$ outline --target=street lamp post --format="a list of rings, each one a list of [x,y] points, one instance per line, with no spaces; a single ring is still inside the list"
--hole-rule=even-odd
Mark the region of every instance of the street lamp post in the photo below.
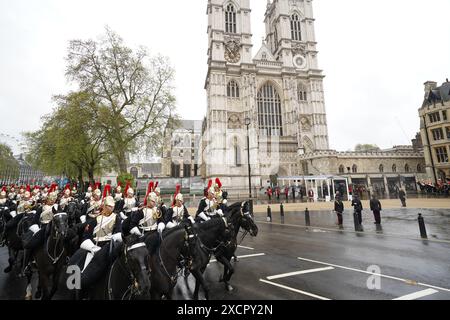
[[[249,196],[251,200],[252,198],[252,194],[251,177],[251,173],[250,154],[250,146],[249,131],[249,127],[251,123],[251,119],[248,117],[246,118],[245,119],[245,124],[247,127],[247,144],[248,162],[248,169],[249,187]]]

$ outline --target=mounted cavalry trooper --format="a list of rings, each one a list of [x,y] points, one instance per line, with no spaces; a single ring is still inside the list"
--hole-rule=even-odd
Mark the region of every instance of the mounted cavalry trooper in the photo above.
[[[64,211],[66,207],[70,202],[74,201],[74,199],[71,195],[70,184],[67,184],[64,190],[64,192],[59,204],[62,210]]]
[[[124,220],[125,220],[130,217],[131,214],[133,210],[136,211],[139,206],[139,202],[135,196],[135,192],[134,191],[131,187],[130,183],[127,183],[127,185],[125,189],[125,198],[121,200],[117,203],[115,208],[115,212],[120,212],[120,217]]]
[[[77,199],[79,196],[77,186],[75,183],[74,186],[72,188],[71,195],[73,199]]]
[[[48,197],[49,191],[49,189],[47,185],[45,185],[42,191],[41,198],[45,203],[47,198]]]
[[[117,188],[116,186],[115,192],[114,199],[116,203],[122,200],[123,198],[122,192],[122,188],[120,183],[119,181]]]
[[[217,201],[215,197],[216,195],[216,191],[214,187],[211,187],[212,183],[210,179],[209,187],[206,198],[201,200],[197,211],[196,218],[196,222],[209,221],[211,218],[219,216],[219,217],[223,217],[224,214]]]
[[[92,194],[93,190],[91,185],[90,184],[87,190],[87,191],[84,196],[84,200],[87,202],[91,200],[92,196]]]
[[[228,194],[227,192],[223,192],[222,190],[222,186],[223,186],[219,178],[216,178],[214,187],[215,193],[215,198],[218,204],[218,208],[224,213],[226,213],[227,212]]]
[[[122,242],[121,225],[121,220],[119,216],[113,212],[115,204],[113,197],[109,195],[104,198],[101,214],[87,224],[84,231],[80,248],[71,259],[68,265],[78,265],[82,268],[81,283],[82,290],[87,289],[97,282],[103,275],[111,263],[113,263],[118,254],[119,246],[114,246],[115,242]],[[108,184],[105,188],[108,194],[111,189]]]
[[[168,209],[166,217],[166,228],[171,229],[179,225],[182,221],[189,220],[194,224],[195,220],[190,216],[187,209],[184,204],[183,196],[180,192],[181,190],[181,186],[177,185],[172,206],[172,208]]]
[[[46,233],[50,231],[48,227],[52,221],[54,216],[58,211],[58,204],[56,204],[57,199],[58,195],[54,189],[51,189],[46,199],[46,202],[44,206],[38,208],[35,215],[33,219],[33,225],[29,228],[29,232],[24,233],[22,240],[24,245],[24,273],[30,267],[29,263],[35,249],[36,249],[45,242]]]
[[[164,220],[164,217],[157,206],[157,195],[149,190],[151,190],[150,186],[149,186],[143,208],[137,211],[132,212],[131,217],[123,222],[122,230],[125,236],[132,235],[145,236],[150,255],[154,254],[160,243],[160,236],[166,227]]]
[[[40,188],[39,186],[35,186],[32,193],[32,197],[33,201],[37,202],[36,203],[40,202],[41,198],[40,192]]]
[[[80,218],[81,222],[84,223],[88,222],[91,220],[96,218],[100,213],[100,209],[102,205],[102,193],[100,189],[99,188],[100,184],[98,183],[97,182],[96,187],[91,200],[85,204],[82,212],[82,216]]]

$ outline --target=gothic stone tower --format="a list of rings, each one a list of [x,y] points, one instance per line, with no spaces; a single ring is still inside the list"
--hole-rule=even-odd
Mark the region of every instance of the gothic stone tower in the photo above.
[[[241,193],[248,188],[247,135],[246,119],[249,119],[250,160],[253,187],[265,186],[272,176],[300,175],[298,164],[298,155],[328,149],[328,136],[324,100],[322,71],[318,69],[311,0],[280,0],[268,1],[265,20],[266,26],[266,38],[256,56],[252,56],[251,10],[249,0],[208,0],[208,71],[205,85],[208,108],[203,127],[202,150],[202,176],[207,179],[219,177],[227,188],[231,191],[241,188]]]

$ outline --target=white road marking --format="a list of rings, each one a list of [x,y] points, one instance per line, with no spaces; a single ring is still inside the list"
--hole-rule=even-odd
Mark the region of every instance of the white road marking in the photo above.
[[[256,250],[253,248],[244,246],[238,245],[239,248],[250,250]]]
[[[294,292],[307,296],[315,298],[321,300],[332,300],[321,296],[320,296],[310,293],[296,289],[279,284],[272,282],[266,280],[260,279],[261,282],[268,284]]]
[[[432,289],[428,289],[421,291],[406,295],[392,300],[414,300],[428,296],[439,292],[439,291]]]
[[[299,257],[297,258],[300,260],[325,265],[337,268],[363,273],[371,275],[379,276],[381,277],[399,281],[410,284],[415,282],[410,280],[381,274],[377,274],[362,270],[333,264],[303,258]],[[432,288],[439,290],[444,291],[450,292],[450,289],[434,286],[418,282],[417,285],[420,286]]]
[[[330,267],[325,267],[327,268],[322,268],[307,270],[295,272],[287,273],[273,276],[267,277],[268,280],[272,280],[284,278],[293,276],[306,274],[319,272],[333,270],[336,268]]]
[[[264,253],[258,253],[260,254],[255,254],[239,256],[236,258],[240,259],[243,259],[255,257],[263,256],[267,255]],[[215,259],[212,260],[210,260],[210,263],[214,263],[218,261]]]

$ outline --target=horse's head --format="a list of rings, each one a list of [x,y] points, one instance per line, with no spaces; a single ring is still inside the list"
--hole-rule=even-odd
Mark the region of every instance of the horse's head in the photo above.
[[[125,254],[126,262],[132,274],[134,282],[134,289],[138,296],[147,296],[150,291],[150,278],[149,257],[149,253],[145,243],[138,240],[129,242],[129,244],[125,246]]]
[[[69,228],[68,223],[69,218],[67,213],[63,212],[59,212],[61,213],[56,213],[53,218],[53,228],[56,232],[64,237],[67,233]]]
[[[258,233],[258,228],[255,222],[253,217],[250,212],[250,203],[248,201],[241,203],[240,216],[241,214],[240,223],[240,227],[247,231],[251,236],[256,237]]]

